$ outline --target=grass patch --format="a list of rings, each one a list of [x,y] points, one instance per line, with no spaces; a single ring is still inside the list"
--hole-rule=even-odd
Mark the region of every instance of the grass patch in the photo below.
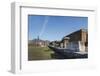
[[[51,54],[54,53],[52,50],[47,47],[40,47],[28,46],[28,60],[45,60],[52,59],[52,58]]]

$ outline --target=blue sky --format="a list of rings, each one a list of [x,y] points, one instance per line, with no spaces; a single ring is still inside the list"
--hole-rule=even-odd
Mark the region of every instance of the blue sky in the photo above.
[[[28,18],[28,39],[30,40],[35,39],[39,36],[40,39],[53,41],[54,40],[60,40],[65,36],[73,32],[82,28],[87,29],[88,25],[88,17],[83,17],[69,16],[49,16],[35,15],[29,15]]]

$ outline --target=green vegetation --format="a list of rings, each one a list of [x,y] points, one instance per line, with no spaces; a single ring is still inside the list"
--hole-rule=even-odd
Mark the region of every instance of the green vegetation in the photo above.
[[[44,60],[53,59],[52,56],[52,55],[54,52],[50,49],[47,47],[40,47],[28,46],[28,60]]]

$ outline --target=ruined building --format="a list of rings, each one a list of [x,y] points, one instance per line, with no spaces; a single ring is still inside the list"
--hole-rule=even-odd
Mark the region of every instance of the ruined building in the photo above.
[[[53,43],[58,46],[54,46],[56,47],[68,49],[73,50],[77,52],[88,52],[88,33],[87,29],[80,29],[80,30],[73,32],[72,33],[68,35],[63,37],[62,40],[56,43],[57,42]]]

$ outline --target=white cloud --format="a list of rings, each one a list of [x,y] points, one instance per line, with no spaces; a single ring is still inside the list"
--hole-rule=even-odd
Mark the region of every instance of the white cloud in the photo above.
[[[42,26],[42,30],[41,28],[39,36],[42,36],[45,31],[49,18],[49,16],[46,16],[44,22]]]

